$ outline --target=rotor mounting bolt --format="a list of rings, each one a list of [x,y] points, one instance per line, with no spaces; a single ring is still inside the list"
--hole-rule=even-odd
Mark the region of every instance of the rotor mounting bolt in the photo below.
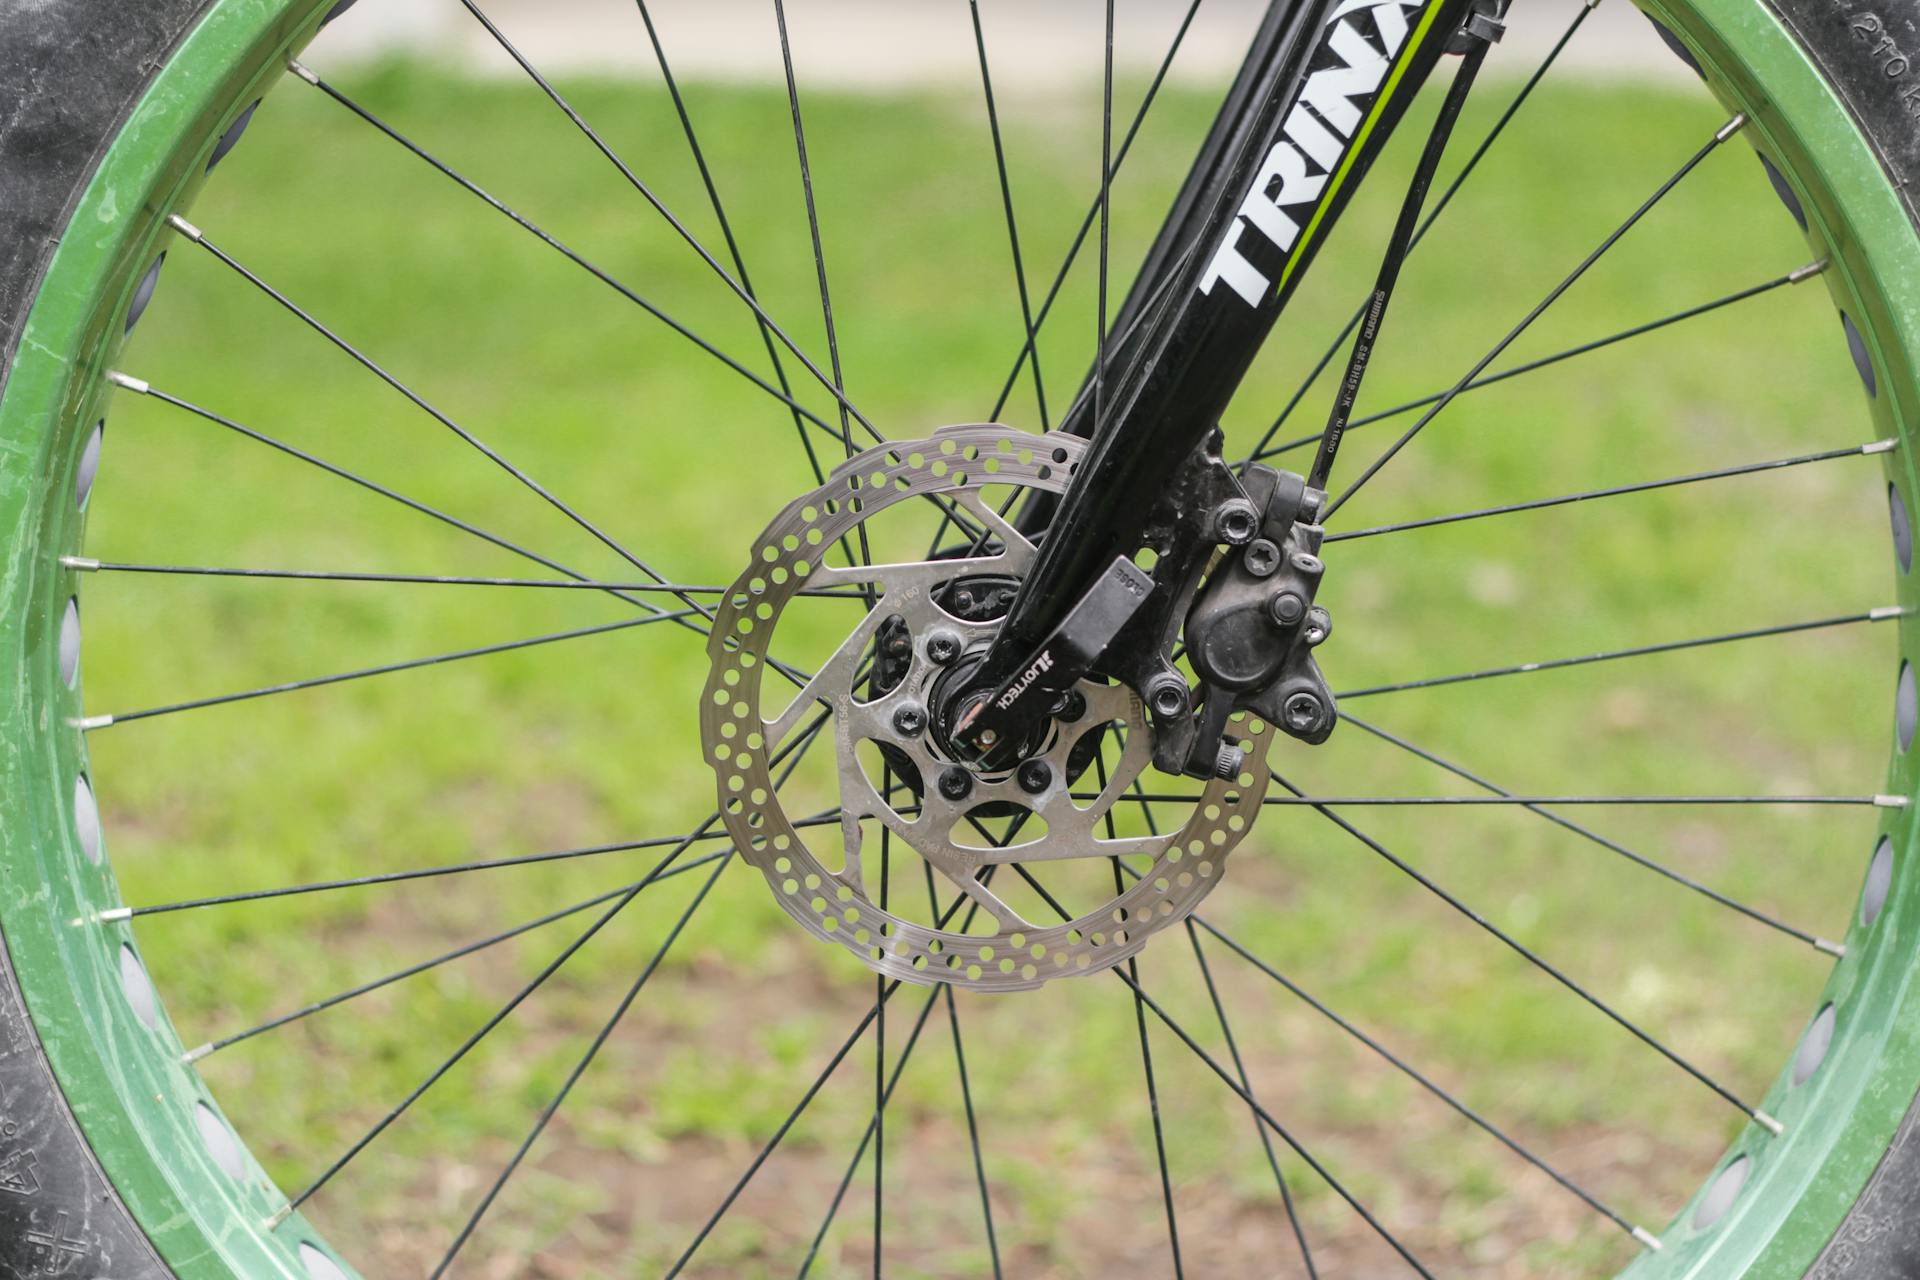
[[[1293,591],[1282,591],[1271,598],[1268,607],[1271,618],[1282,626],[1291,627],[1299,623],[1306,614],[1307,606],[1303,598]]]
[[[1053,770],[1046,760],[1032,759],[1021,764],[1016,773],[1017,783],[1025,792],[1036,795],[1045,791],[1051,786],[1053,779]]]
[[[1319,728],[1326,711],[1320,698],[1311,692],[1301,691],[1289,696],[1284,705],[1283,712],[1286,728],[1292,732],[1301,734],[1312,733]]]
[[[1085,696],[1077,690],[1070,690],[1057,700],[1051,709],[1051,714],[1063,723],[1075,723],[1086,714],[1087,705]]]
[[[967,770],[959,767],[949,767],[941,772],[937,781],[937,786],[940,793],[946,800],[957,802],[963,800],[970,794],[972,787],[972,779]]]
[[[1259,515],[1251,502],[1243,498],[1232,498],[1222,503],[1214,512],[1214,530],[1219,541],[1235,546],[1247,544],[1255,538],[1259,530]]]
[[[954,632],[938,629],[929,635],[926,642],[926,653],[929,660],[938,665],[947,665],[959,657],[962,647],[960,639]]]
[[[957,609],[963,611],[971,610],[974,606],[975,600],[971,591],[962,587],[954,593],[954,603]]]
[[[901,705],[895,710],[892,720],[893,727],[897,733],[909,738],[918,736],[927,726],[927,713],[919,704],[908,702]]]
[[[1185,682],[1175,675],[1165,675],[1154,681],[1148,690],[1148,699],[1154,713],[1164,718],[1176,717],[1185,711],[1188,704],[1189,692]]]
[[[1257,578],[1267,578],[1279,567],[1281,555],[1279,547],[1268,539],[1260,538],[1248,544],[1243,553],[1243,563],[1248,572]]]

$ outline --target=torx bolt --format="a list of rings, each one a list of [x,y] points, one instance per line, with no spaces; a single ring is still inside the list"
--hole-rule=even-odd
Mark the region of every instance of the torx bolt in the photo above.
[[[1238,744],[1228,739],[1223,738],[1214,768],[1214,773],[1217,778],[1224,780],[1233,780],[1239,775],[1245,758],[1245,752]]]
[[[926,642],[926,652],[929,660],[938,665],[946,665],[952,662],[961,654],[961,640],[954,632],[943,630],[936,630],[929,635]]]
[[[1017,770],[1016,776],[1019,786],[1029,794],[1040,794],[1051,786],[1053,778],[1052,768],[1045,760],[1033,759],[1022,763]]]
[[[1289,731],[1298,734],[1308,734],[1317,730],[1324,715],[1324,708],[1320,699],[1312,692],[1300,691],[1288,697],[1283,707],[1283,717]]]
[[[1060,697],[1051,708],[1051,714],[1063,723],[1075,723],[1086,714],[1087,706],[1085,696],[1077,690],[1071,690]]]
[[[1268,606],[1270,617],[1277,623],[1286,627],[1291,627],[1299,623],[1307,611],[1306,601],[1299,595],[1291,591],[1283,591],[1270,598]]]
[[[892,720],[894,730],[905,737],[916,737],[923,731],[927,723],[926,711],[918,704],[909,702],[901,705],[895,710]]]
[[[957,802],[963,800],[969,795],[972,788],[972,779],[967,770],[959,767],[949,767],[940,774],[937,783],[940,794],[949,801]]]
[[[1248,544],[1243,553],[1243,563],[1248,572],[1257,578],[1267,578],[1278,568],[1281,556],[1280,549],[1272,541],[1262,538]]]
[[[1219,541],[1232,545],[1243,545],[1253,540],[1258,532],[1259,516],[1252,503],[1244,498],[1232,498],[1222,503],[1214,512],[1214,531]]]
[[[1186,710],[1189,692],[1185,682],[1175,675],[1164,675],[1153,682],[1149,687],[1148,700],[1154,712],[1164,718],[1176,717]]]

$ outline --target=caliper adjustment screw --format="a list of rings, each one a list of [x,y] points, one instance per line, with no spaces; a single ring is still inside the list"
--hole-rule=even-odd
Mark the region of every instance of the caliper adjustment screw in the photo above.
[[[960,656],[962,644],[958,635],[948,630],[936,630],[929,635],[926,642],[926,652],[929,660],[938,665],[948,665]]]
[[[1279,565],[1281,556],[1280,549],[1270,540],[1259,538],[1248,544],[1243,553],[1243,563],[1248,572],[1257,578],[1265,578],[1271,575]]]
[[[1219,541],[1231,545],[1245,545],[1255,538],[1259,529],[1259,515],[1251,502],[1243,498],[1232,498],[1222,503],[1214,512],[1214,532]]]
[[[1164,718],[1176,717],[1184,712],[1188,706],[1189,691],[1185,682],[1175,675],[1163,675],[1152,682],[1148,690],[1148,701],[1154,713]]]
[[[957,802],[963,800],[970,794],[972,787],[972,778],[968,771],[959,767],[949,767],[942,771],[937,781],[937,786],[940,793],[946,800]]]
[[[1077,690],[1070,690],[1057,699],[1051,709],[1051,714],[1062,723],[1075,723],[1086,714],[1087,706],[1085,696]]]
[[[1291,627],[1297,625],[1307,613],[1306,601],[1294,591],[1281,591],[1269,599],[1268,610],[1273,621],[1285,627]]]
[[[1291,732],[1298,734],[1308,734],[1318,730],[1325,714],[1325,708],[1320,698],[1311,692],[1299,691],[1288,697],[1283,708],[1285,727]]]
[[[1047,761],[1033,758],[1021,764],[1016,773],[1018,785],[1027,793],[1037,795],[1048,789],[1052,785],[1053,771]]]
[[[1245,751],[1233,741],[1223,739],[1214,767],[1214,777],[1225,780],[1233,780],[1240,774],[1245,757]]]
[[[908,702],[901,705],[895,710],[892,720],[892,724],[895,731],[905,737],[916,737],[925,729],[927,722],[927,715],[923,707],[915,703]]]

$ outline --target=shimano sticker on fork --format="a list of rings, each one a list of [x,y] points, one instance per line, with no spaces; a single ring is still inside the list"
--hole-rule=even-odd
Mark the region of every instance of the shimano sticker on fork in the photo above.
[[[1260,306],[1275,285],[1273,279],[1242,250],[1247,237],[1255,237],[1290,256],[1335,176],[1408,41],[1414,18],[1438,0],[1343,0],[1332,13],[1297,98],[1285,118],[1282,133],[1256,171],[1237,212],[1201,276],[1198,291],[1210,295],[1221,281],[1250,306]]]

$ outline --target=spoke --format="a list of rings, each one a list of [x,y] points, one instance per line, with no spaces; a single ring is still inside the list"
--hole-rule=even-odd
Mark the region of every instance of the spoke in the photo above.
[[[1539,955],[1350,822],[1324,803],[1313,805],[1316,811],[1486,932],[1758,1124],[1777,1135],[1783,1131],[1779,1121],[1752,1106]],[[1297,797],[1304,794],[1276,773],[1274,780]]]
[[[1673,189],[1746,123],[1746,116],[1737,114],[1719,129],[1521,319],[1393,444],[1374,459],[1363,471],[1322,513],[1322,519],[1328,518],[1367,483],[1501,355],[1517,339]]]
[[[1425,1280],[1433,1280],[1432,1274],[1325,1166],[1244,1087],[1149,995],[1135,979],[1118,967],[1110,970],[1207,1066],[1252,1110],[1256,1117],[1293,1150],[1321,1180],[1355,1211],[1369,1227]],[[1022,864],[1012,863],[1013,868],[1064,921],[1074,918]]]
[[[1026,278],[1017,222],[989,65],[978,0],[969,0],[969,5],[989,126],[994,149],[999,184],[1024,332],[1029,352],[1034,349],[1036,326]],[[1032,377],[1042,431],[1051,429],[1039,360],[1036,353],[1031,361]]]
[[[614,594],[670,593],[678,596],[727,594],[733,587],[676,583],[598,581],[589,579],[552,579],[387,573],[368,571],[329,571],[170,565],[106,561],[76,556],[61,556],[61,565],[80,572],[119,572],[139,574],[309,581],[371,582],[414,585],[490,586],[542,589],[590,590]],[[862,597],[854,591],[825,588],[799,588],[791,594],[862,601]]]
[[[664,855],[645,878],[621,892],[618,898],[500,1008],[418,1084],[399,1104],[389,1111],[332,1164],[294,1197],[275,1216],[269,1225],[277,1226],[332,1180],[470,1052],[546,982],[650,884],[666,872],[685,846]],[[719,821],[719,814],[713,814],[697,830],[696,837]]]
[[[435,1280],[444,1275],[520,1165],[631,1008],[731,860],[731,850],[708,876],[584,1053],[580,1057],[562,1085],[542,1111],[516,1151],[497,1176],[456,1237],[430,1277]]]
[[[1093,375],[1093,434],[1097,434],[1102,426],[1105,407],[1105,387],[1108,317],[1110,198],[1112,174],[1112,118],[1115,0],[1106,0],[1103,75],[1102,145],[1101,158],[1097,276],[1096,348]],[[1179,1267],[1176,1241],[1176,1272]]]
[[[497,535],[217,413],[152,386],[149,382],[112,370],[105,377],[115,385],[136,394],[148,396],[252,440],[517,555],[579,581],[592,581],[587,575]],[[659,617],[669,616],[659,605],[614,588],[601,588],[616,596]],[[673,616],[675,624],[707,637],[708,629],[687,617]],[[772,664],[796,684],[805,682],[783,663]]]
[[[643,180],[626,163],[556,88],[537,70],[473,0],[460,0],[461,4],[569,120],[688,245],[827,391],[833,394],[844,412],[860,423],[876,442],[884,443],[886,438],[847,400],[834,379],[830,379],[728,271]],[[844,442],[852,450],[850,434]]]
[[[1125,161],[1137,134],[1158,94],[1172,63],[1192,24],[1202,0],[1191,0],[1168,49],[1161,61],[1138,109],[1113,154],[1112,163],[1102,175],[1101,189],[1083,218],[1061,265],[1056,273],[1036,314],[1029,333],[986,420],[997,422],[1027,360],[1035,356],[1035,337],[1049,315],[1069,272],[1096,220],[1104,216],[1106,195]]]
[[[1459,796],[1312,796],[1300,794],[1283,797],[1267,797],[1262,805],[1321,807],[1357,807],[1486,806],[1530,807],[1544,804],[1646,806],[1685,805],[1719,806],[1726,805],[1827,805],[1901,808],[1907,805],[1907,797],[1892,795],[1650,795],[1614,796],[1585,795],[1519,796],[1510,794]]]
[[[978,1126],[953,985],[943,984],[965,1119],[980,1198],[985,1232],[992,1262],[995,1280],[1002,1280],[1002,1268],[993,1217],[987,1172],[985,1168]],[[937,897],[930,864],[924,863],[931,906],[937,906]]]
[[[723,832],[697,836],[678,835],[588,846],[440,866],[305,883],[291,886],[219,895],[146,906],[116,908],[100,912],[96,919],[104,923],[192,910],[345,889],[390,884],[493,869],[534,865],[672,845],[685,841],[709,841],[729,838]],[[838,824],[840,820],[837,810],[792,822],[798,828]],[[702,865],[711,857],[684,866]]]
[[[176,214],[168,217],[169,224],[181,235],[205,250],[409,401],[638,570],[660,583],[669,579],[488,444],[442,411],[322,322],[212,242],[196,227]],[[698,612],[706,610],[690,597],[685,602]]]
[[[1834,956],[1844,956],[1846,947],[1796,927],[1729,897],[1669,867],[1630,849],[1542,806],[1529,804],[1522,806],[1547,820],[1752,920]],[[1512,793],[1463,767],[1387,730],[1343,713],[1343,720],[1444,770],[1510,800],[1517,799]]]
[[[675,77],[672,72],[646,0],[636,0],[638,11],[703,185],[742,290],[754,303],[759,301],[732,226]],[[817,483],[825,484],[824,471],[812,441],[803,425],[803,409],[792,399],[792,387],[768,323],[764,317],[756,313],[756,326],[779,386],[792,411],[795,430]]]
[[[298,78],[321,90],[324,94],[630,302],[788,408],[817,477],[821,476],[811,439],[802,425],[803,421],[838,441],[840,437],[831,425],[797,401],[769,337],[768,347],[779,383],[776,387],[645,297],[435,156],[296,60],[288,68]],[[723,213],[719,213],[722,229],[732,248],[732,235]],[[666,82],[678,106],[678,90],[669,74]],[[706,169],[696,145],[696,155],[704,178]],[[735,251],[736,266],[744,283],[746,278]]]
[[[1438,526],[1679,486],[1762,473],[1838,459],[1868,456],[1891,451],[1898,443],[1893,438],[1867,444],[1715,469],[1655,480],[1589,490],[1558,496],[1331,534],[1326,540],[1332,542]]]
[[[1713,646],[1721,644],[1864,623],[1880,622],[1905,617],[1908,611],[1901,606],[1885,606],[1863,612],[1717,634],[1695,638],[1599,652],[1586,655],[1519,664],[1344,691],[1336,696],[1341,700],[1470,682],[1479,680]]]
[[[761,1168],[771,1156],[877,1017],[882,1005],[896,994],[902,984],[895,980],[887,983],[881,996],[838,1047],[792,1109],[735,1182],[662,1280],[671,1280],[683,1272],[693,1257]],[[935,923],[935,929],[942,929],[969,899],[964,893],[957,896]],[[967,920],[971,921],[975,908],[970,907]]]
[[[1247,949],[1244,945],[1198,916],[1188,918],[1190,928],[1196,925],[1405,1075],[1414,1082],[1592,1208],[1616,1224],[1649,1249],[1659,1249],[1658,1237],[1638,1226],[1566,1176],[1390,1050]]]
[[[686,616],[691,610],[626,619],[392,663],[163,705],[133,712],[86,717],[78,722],[80,727],[90,731],[140,720],[372,677],[646,626]]]
[[[1224,1004],[1193,920],[1191,916],[1183,922],[1240,1085],[1251,1095],[1253,1089],[1252,1080],[1243,1060]],[[1318,1280],[1318,1272],[1289,1186],[1266,1128],[1254,1114],[1254,1129],[1272,1174],[1309,1280]],[[1158,836],[1160,829],[1150,805],[1142,801],[1142,815],[1150,832]],[[1117,859],[1115,863],[1136,880],[1143,874]],[[1137,794],[1143,794],[1143,789],[1137,779],[1131,789]]]
[[[1172,1181],[1143,998],[1139,988],[1137,957],[1129,957],[1125,963],[1135,991],[1134,1008],[1149,1112],[1153,1133],[1174,1274],[1177,1280],[1184,1275]],[[1107,790],[1108,781],[1103,748],[1094,753],[1094,763],[1102,794]],[[1116,896],[1124,894],[1125,886],[1121,858],[1114,856],[1109,858],[1112,868]],[[1110,806],[1103,816],[1108,841],[1116,841],[1117,837],[1112,811]]]
[[[1426,215],[1409,244],[1409,254],[1417,246],[1560,56],[1599,0],[1587,0],[1579,9],[1570,23]],[[1363,301],[1333,340],[1252,450],[1246,462],[1257,461],[1270,455],[1267,446],[1364,318],[1368,303]],[[1321,434],[1317,432],[1285,447],[1317,443]],[[1366,418],[1349,426],[1364,425]]]
[[[886,1083],[885,1018],[885,977],[875,974],[875,997],[879,1012],[876,1019],[874,1083],[875,1101],[873,1121],[873,1212],[872,1243],[874,1280],[882,1280],[885,1134],[884,1121],[886,1103],[891,1091]],[[888,907],[891,827],[882,825],[881,836],[880,909],[884,912]],[[886,798],[891,806],[893,788],[891,768],[886,772]]]
[[[1474,379],[1460,390],[1463,394],[1564,362],[1720,309],[1817,276],[1826,268],[1824,259],[1760,283],[1569,348]],[[1448,393],[1444,389],[1356,419],[1347,426],[1349,431],[1387,420],[1438,402]],[[1317,443],[1321,436],[1315,432],[1266,448],[1265,443],[1250,456],[1250,461],[1262,461]]]

